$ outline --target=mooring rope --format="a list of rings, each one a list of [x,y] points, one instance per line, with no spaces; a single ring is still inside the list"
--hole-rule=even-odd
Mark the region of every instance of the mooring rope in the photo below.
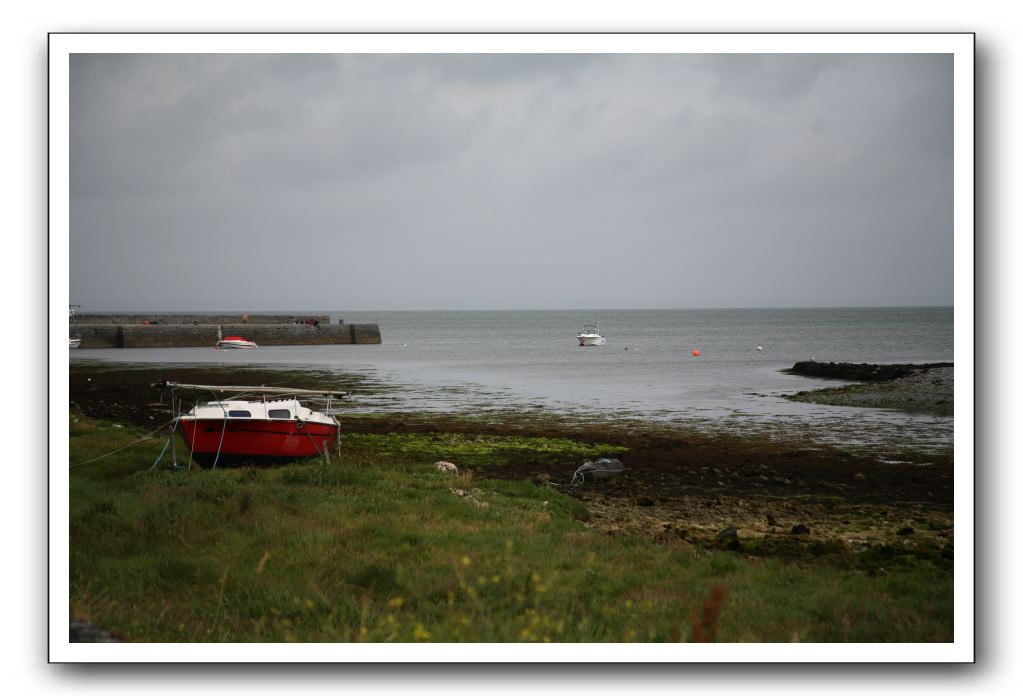
[[[224,406],[223,401],[218,399],[217,402],[221,408],[223,413],[223,423],[221,435],[217,450],[212,467],[215,470],[218,464],[222,446],[226,432],[226,428],[228,421],[228,411]],[[211,396],[212,394],[215,400],[217,397],[215,393],[211,391]],[[196,419],[195,425],[196,429],[198,426],[198,422]]]
[[[177,419],[177,415],[175,417],[160,426],[145,436],[131,443],[85,461],[70,465],[69,468],[75,468],[104,458],[152,438],[152,436]]]
[[[215,469],[219,460],[224,439],[228,420],[228,411],[224,405],[222,399],[218,398],[217,394],[211,391],[211,395],[215,403],[221,408],[223,416],[223,425],[220,439],[212,468]],[[198,431],[198,419],[194,421],[191,443],[189,447],[189,468],[191,468],[195,443],[195,438]],[[173,437],[181,417],[180,414],[175,417],[175,427],[171,432],[168,441],[165,445],[163,450],[150,470],[156,466],[162,458]],[[175,399],[173,389],[171,393],[172,409]]]
[[[307,426],[309,422],[298,420],[298,422],[305,423],[302,429],[309,438],[314,449],[320,457],[324,459],[325,464],[329,464],[329,448],[325,441],[323,451],[321,452],[310,432]],[[340,455],[340,449],[339,451],[339,457]]]
[[[195,447],[195,441],[198,430],[196,425],[193,429],[192,436],[189,448],[189,469],[191,469],[191,466],[194,459],[193,454]],[[194,410],[198,405],[198,400],[193,408]]]
[[[164,446],[154,463],[147,471],[152,471],[157,466],[166,452],[167,448],[171,443],[178,424],[180,420],[177,416],[173,421],[174,425]]]

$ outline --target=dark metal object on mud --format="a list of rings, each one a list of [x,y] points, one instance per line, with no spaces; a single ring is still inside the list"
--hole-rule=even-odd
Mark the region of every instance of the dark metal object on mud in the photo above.
[[[610,458],[601,458],[593,461],[587,461],[575,471],[571,484],[572,486],[579,485],[586,481],[593,481],[594,479],[610,477],[622,473],[624,468],[621,460]]]

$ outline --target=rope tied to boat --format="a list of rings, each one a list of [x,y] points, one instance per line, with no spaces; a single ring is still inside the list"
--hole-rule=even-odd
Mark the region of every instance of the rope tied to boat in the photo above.
[[[321,451],[312,435],[308,429],[304,428],[305,422],[297,418],[296,427],[304,432],[309,438],[312,445],[317,454],[323,458],[325,464],[330,465],[329,448],[326,442],[324,444],[323,450]]]
[[[141,438],[133,442],[82,462],[70,465],[69,468],[75,468],[102,459],[129,448],[135,445],[150,439],[159,431],[176,420],[177,416],[164,423],[157,428]]]

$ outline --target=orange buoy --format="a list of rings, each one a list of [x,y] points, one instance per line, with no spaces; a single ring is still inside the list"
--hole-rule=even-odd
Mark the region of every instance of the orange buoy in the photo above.
[[[700,356],[700,352],[698,349],[694,349],[691,354],[695,357],[699,357]]]

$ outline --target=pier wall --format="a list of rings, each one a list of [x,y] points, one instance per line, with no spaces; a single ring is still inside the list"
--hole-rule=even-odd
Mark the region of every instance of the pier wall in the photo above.
[[[119,326],[122,336],[122,348],[182,347],[215,346],[217,339],[217,327],[210,325],[133,325]]]
[[[121,332],[121,327],[112,325],[80,325],[81,341],[80,348],[119,348],[123,347],[123,336]]]
[[[353,343],[352,336],[352,325],[348,324],[336,325],[322,324],[317,328],[301,325],[287,324],[271,325],[223,324],[223,336],[238,335],[255,342],[260,346],[279,345],[345,345]]]
[[[357,344],[380,344],[382,340],[378,324],[351,324],[352,330],[352,343]]]
[[[182,325],[187,324],[196,325],[215,324],[213,325],[236,324],[303,324],[309,319],[318,320],[321,325],[329,323],[329,315],[255,314],[204,314],[200,313],[184,314],[142,313],[131,313],[129,314],[77,314],[77,320],[82,324],[105,324],[124,325],[143,324],[147,321],[151,323]],[[242,320],[247,316],[247,321]]]
[[[214,347],[218,341],[218,328],[224,336],[241,336],[261,346],[290,345],[333,345],[380,344],[382,340],[378,324],[329,324],[327,316],[249,315],[248,321],[243,323],[240,316],[138,314],[134,315],[78,315],[82,341],[79,349],[117,348]],[[85,320],[93,317],[132,319],[129,323],[94,322]],[[305,324],[307,318],[317,319],[321,322],[318,327]],[[217,318],[230,318],[228,322],[210,322]],[[264,321],[269,318],[288,319],[280,322]],[[141,323],[146,320],[157,323]]]

